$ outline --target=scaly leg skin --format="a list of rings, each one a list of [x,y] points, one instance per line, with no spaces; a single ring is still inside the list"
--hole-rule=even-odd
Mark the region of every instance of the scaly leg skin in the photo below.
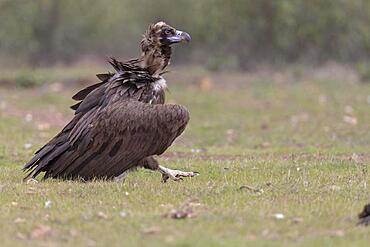
[[[126,177],[129,172],[130,171],[126,171],[124,172],[120,175],[114,178],[115,183],[116,182],[119,182],[124,181]]]
[[[159,164],[157,169],[162,173],[162,181],[165,183],[170,178],[175,181],[179,181],[182,180],[182,177],[193,177],[199,175],[199,173],[197,172],[186,172],[178,170],[173,170],[160,165]]]

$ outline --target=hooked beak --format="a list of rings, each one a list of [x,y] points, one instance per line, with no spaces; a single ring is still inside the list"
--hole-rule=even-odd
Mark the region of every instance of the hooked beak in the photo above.
[[[171,44],[178,43],[183,41],[190,42],[191,38],[189,34],[185,32],[177,30],[175,34],[175,35],[168,37],[167,38],[170,42]]]

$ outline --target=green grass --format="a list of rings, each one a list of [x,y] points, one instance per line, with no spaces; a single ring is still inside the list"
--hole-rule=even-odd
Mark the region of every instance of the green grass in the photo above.
[[[172,168],[200,171],[200,176],[180,182],[161,183],[159,173],[141,170],[130,174],[124,182],[96,181],[87,183],[50,180],[33,184],[22,183],[22,164],[28,160],[34,151],[55,134],[72,115],[67,108],[74,90],[67,88],[57,94],[44,89],[19,90],[8,88],[0,88],[0,213],[2,246],[226,246],[367,246],[370,241],[370,228],[356,226],[357,216],[364,204],[370,202],[370,176],[368,170],[370,159],[370,119],[368,97],[370,88],[365,85],[336,81],[308,81],[282,84],[266,81],[257,81],[221,89],[217,86],[208,91],[202,91],[193,83],[170,85],[169,101],[186,105],[191,113],[191,121],[183,136],[159,159],[162,164]],[[174,219],[163,216],[175,209],[180,209],[188,200],[195,216],[184,219]],[[239,188],[244,185],[255,187],[258,191]],[[36,228],[41,225],[45,232],[37,234]],[[273,215],[282,213],[285,219],[278,219]],[[32,114],[32,120],[25,121],[26,114]],[[32,143],[32,148],[26,150],[25,143]],[[40,124],[49,123],[48,128],[40,128]],[[51,201],[51,207],[45,208],[46,201]]]

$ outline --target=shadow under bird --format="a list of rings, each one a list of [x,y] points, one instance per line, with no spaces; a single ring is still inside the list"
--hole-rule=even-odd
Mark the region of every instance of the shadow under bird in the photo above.
[[[189,42],[191,38],[186,32],[179,31],[163,22],[150,25],[144,34],[141,43],[142,56],[122,63],[113,58],[109,61],[116,72],[96,75],[102,81],[78,92],[72,98],[79,102],[71,107],[75,112],[73,119],[65,126],[61,132],[35,153],[34,157],[23,167],[29,173],[25,179],[34,178],[44,171],[44,178],[81,179],[85,180],[98,179],[112,179],[122,177],[129,171],[137,167],[142,167],[160,172],[164,182],[169,179],[178,180],[184,177],[194,177],[197,172],[186,172],[170,169],[160,165],[154,157],[163,153],[184,130],[189,120],[189,114],[186,108],[180,105],[164,104],[165,98],[166,82],[162,76],[165,68],[169,65],[173,45],[184,41]]]
[[[362,211],[358,216],[359,219],[358,224],[359,225],[363,225],[367,226],[370,225],[370,203],[366,205],[365,205]]]

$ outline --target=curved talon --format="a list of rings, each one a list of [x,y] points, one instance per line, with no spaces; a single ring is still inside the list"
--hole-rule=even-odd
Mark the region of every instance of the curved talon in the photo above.
[[[165,183],[167,182],[169,178],[170,178],[175,181],[179,181],[184,179],[178,175],[173,176],[168,174],[163,173],[162,176],[162,182]]]
[[[162,182],[165,183],[166,183],[169,178],[170,177],[166,174],[162,174]]]
[[[162,182],[165,183],[170,178],[175,181],[178,181],[183,180],[183,177],[193,177],[199,175],[199,173],[197,172],[185,172],[178,170],[173,170],[159,165],[158,168],[158,169],[162,174]]]

